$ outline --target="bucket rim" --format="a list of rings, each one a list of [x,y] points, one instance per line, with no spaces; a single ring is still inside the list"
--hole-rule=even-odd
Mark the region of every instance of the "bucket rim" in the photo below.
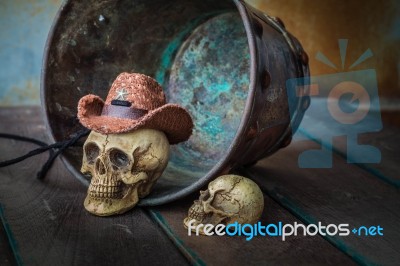
[[[250,56],[249,77],[249,81],[248,92],[245,106],[236,133],[224,155],[219,160],[205,175],[190,185],[172,194],[168,194],[153,198],[151,192],[147,197],[140,199],[138,206],[156,206],[169,203],[184,197],[199,190],[207,184],[225,169],[230,169],[229,162],[237,149],[242,138],[246,130],[253,108],[255,99],[254,99],[256,87],[256,76],[258,68],[255,34],[251,24],[251,17],[246,3],[242,0],[232,0],[238,11],[242,21],[246,34]],[[46,133],[50,141],[55,142],[56,140],[53,129],[50,124],[49,115],[49,109],[46,103],[45,87],[47,87],[46,80],[47,67],[49,59],[50,48],[53,42],[54,36],[63,15],[68,13],[68,8],[65,8],[74,0],[64,0],[56,14],[51,27],[45,44],[42,63],[40,81],[40,88],[41,110],[46,129]],[[81,172],[72,165],[64,154],[60,154],[60,159],[71,174],[88,188],[90,181],[85,178]]]

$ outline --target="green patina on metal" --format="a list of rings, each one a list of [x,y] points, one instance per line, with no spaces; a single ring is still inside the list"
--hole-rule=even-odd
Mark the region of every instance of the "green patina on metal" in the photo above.
[[[188,39],[182,44],[172,65],[166,92],[168,101],[178,103],[188,109],[192,116],[195,124],[193,136],[188,142],[175,146],[173,154],[184,154],[184,158],[189,158],[198,165],[200,161],[205,169],[216,164],[230,146],[238,128],[245,105],[248,92],[249,81],[250,55],[245,31],[240,16],[236,13],[226,13],[212,18],[196,28]],[[172,157],[172,164],[179,163],[178,157]]]
[[[203,21],[220,13],[213,12],[211,13],[205,14],[190,22],[183,31],[180,32],[168,45],[161,56],[159,69],[157,71],[155,75],[155,79],[161,84],[165,86],[166,78],[173,63],[175,55],[185,40],[192,31]]]

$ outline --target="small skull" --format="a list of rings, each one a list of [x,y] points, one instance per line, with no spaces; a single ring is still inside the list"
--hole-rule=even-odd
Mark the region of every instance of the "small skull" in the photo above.
[[[200,195],[199,200],[195,200],[188,212],[188,216],[184,220],[184,224],[187,229],[190,221],[193,221],[192,225],[196,226],[200,224],[211,224],[215,226],[218,224],[228,224],[236,222],[240,224],[247,223],[255,223],[261,216],[264,206],[264,202],[263,195],[259,187],[251,179],[236,175],[223,175],[210,182],[206,191],[200,191]],[[200,227],[200,233],[203,233],[201,229]]]
[[[105,135],[92,131],[86,141],[83,148],[84,152],[81,172],[92,176],[87,195],[84,204],[86,210],[93,214],[101,216],[107,216],[125,212],[135,206],[138,202],[140,198],[144,197],[150,193],[153,186],[164,170],[168,163],[169,155],[169,143],[164,133],[160,131],[151,129],[140,129],[132,132],[120,134],[111,134]]]

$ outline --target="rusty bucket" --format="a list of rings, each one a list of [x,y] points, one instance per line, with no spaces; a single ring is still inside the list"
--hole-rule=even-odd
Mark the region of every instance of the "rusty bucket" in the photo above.
[[[47,125],[53,140],[58,141],[68,138],[82,128],[76,117],[78,100],[83,96],[91,93],[105,98],[113,81],[120,72],[139,72],[156,78],[163,87],[168,101],[185,107],[192,115],[195,125],[193,136],[186,142],[171,147],[171,161],[151,194],[140,202],[141,206],[157,205],[173,201],[201,188],[218,175],[237,167],[251,165],[290,143],[292,132],[300,122],[308,103],[306,97],[298,98],[286,91],[285,83],[288,79],[309,76],[307,56],[298,41],[286,31],[282,22],[261,12],[238,0],[170,0],[120,0],[88,1],[68,0],[60,9],[48,38],[43,66],[41,89],[42,105]],[[88,186],[89,181],[79,171],[82,158],[82,147],[72,147],[62,155],[62,160],[75,177]],[[296,102],[296,115],[291,118],[288,108],[288,101]]]

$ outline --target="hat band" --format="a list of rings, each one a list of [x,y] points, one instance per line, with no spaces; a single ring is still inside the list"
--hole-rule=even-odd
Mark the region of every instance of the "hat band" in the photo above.
[[[147,110],[139,109],[133,107],[129,107],[113,105],[104,105],[103,109],[102,110],[102,116],[110,116],[114,117],[127,119],[136,120],[142,117],[148,113],[148,111]]]

